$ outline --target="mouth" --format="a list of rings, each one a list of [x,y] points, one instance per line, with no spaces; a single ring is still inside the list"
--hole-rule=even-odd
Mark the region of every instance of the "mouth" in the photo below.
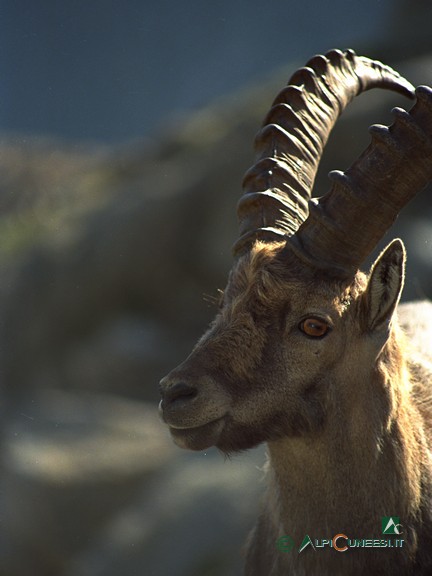
[[[170,432],[175,444],[182,448],[198,451],[206,449],[217,444],[218,441],[225,424],[225,416],[200,426],[189,428],[178,428],[170,426]]]

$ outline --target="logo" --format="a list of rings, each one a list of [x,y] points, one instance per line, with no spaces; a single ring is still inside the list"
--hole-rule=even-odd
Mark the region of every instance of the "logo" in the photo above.
[[[398,535],[402,533],[402,526],[400,523],[400,517],[382,517],[382,534]]]
[[[279,538],[276,543],[277,549],[282,552],[290,552],[294,546],[294,540],[289,536],[286,535]]]
[[[315,547],[309,535],[305,535],[301,544],[298,551],[299,553],[303,552],[308,545],[311,545],[314,550],[315,550]]]
[[[340,533],[336,535],[335,535],[332,540],[332,544],[333,548],[339,552],[344,552],[349,549],[347,548],[349,547],[345,544],[343,544],[339,545],[339,540],[343,538],[347,542],[348,538],[345,534],[341,533]]]
[[[329,548],[339,552],[345,552],[353,548],[402,548],[405,541],[399,538],[390,538],[388,536],[399,535],[403,532],[399,517],[381,517],[381,529],[383,535],[387,535],[387,538],[371,538],[369,537],[353,538],[341,532],[330,538],[312,539],[310,535],[306,534],[303,538],[297,550],[298,555],[308,549],[313,553],[321,549]],[[296,545],[292,537],[287,535],[282,535],[276,542],[277,549],[282,552],[291,552]]]

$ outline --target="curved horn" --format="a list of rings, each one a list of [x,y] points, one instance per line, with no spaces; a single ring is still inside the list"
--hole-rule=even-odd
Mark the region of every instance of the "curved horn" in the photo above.
[[[369,128],[372,138],[370,145],[346,172],[333,171],[328,176],[334,181],[331,190],[315,204],[311,204],[311,213],[295,236],[290,237],[287,247],[293,249],[302,260],[317,268],[322,268],[334,275],[347,278],[354,274],[391,225],[404,205],[432,179],[432,88],[421,86],[415,90],[417,100],[409,113],[399,107],[391,111],[396,118],[390,128],[376,124]]]
[[[376,61],[357,56],[351,49],[345,52],[332,50],[324,56],[318,55],[309,60],[305,67],[295,71],[288,84],[277,96],[255,140],[256,163],[245,175],[243,182],[244,193],[238,204],[239,238],[232,249],[236,257],[249,248],[252,242],[257,239],[275,241],[294,234],[309,215],[309,202],[314,181],[324,146],[338,117],[347,105],[357,94],[374,87],[389,88],[412,98],[414,89],[411,84],[390,68]]]

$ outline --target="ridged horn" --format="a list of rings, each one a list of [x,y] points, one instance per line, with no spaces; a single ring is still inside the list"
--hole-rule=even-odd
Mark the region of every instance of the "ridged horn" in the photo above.
[[[303,261],[317,268],[321,268],[338,277],[347,278],[354,274],[391,225],[405,204],[432,180],[432,88],[421,86],[414,91],[417,99],[409,113],[400,108],[393,109],[394,121],[390,127],[374,125],[369,128],[372,138],[369,146],[346,172],[333,171],[328,176],[334,181],[330,191],[316,203],[311,205],[310,215],[296,234],[287,241],[287,249],[293,249]]]
[[[379,62],[358,56],[351,50],[344,51],[332,50],[324,56],[320,55],[314,57],[292,75],[287,86],[278,94],[255,140],[256,163],[245,175],[243,182],[243,194],[238,204],[239,238],[233,248],[234,256],[240,256],[257,239],[268,241],[279,240],[293,235],[308,216],[312,189],[324,146],[337,119],[349,102],[359,93],[375,87],[388,88],[409,97],[413,96],[414,88],[395,71]]]

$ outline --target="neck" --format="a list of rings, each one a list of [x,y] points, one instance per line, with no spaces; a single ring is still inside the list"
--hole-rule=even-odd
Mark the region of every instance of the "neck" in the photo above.
[[[421,463],[419,437],[416,427],[417,418],[409,397],[406,375],[403,368],[400,374],[389,375],[385,369],[377,369],[368,379],[364,373],[355,382],[341,379],[344,385],[328,387],[338,391],[328,401],[327,426],[308,437],[286,438],[268,443],[269,461],[269,486],[267,506],[277,534],[290,534],[298,542],[307,534],[316,538],[330,538],[341,531],[353,538],[381,538],[381,517],[394,515],[401,517],[401,523],[409,524],[419,510],[421,495]]]
[[[417,435],[413,425],[409,406],[403,403],[396,407],[397,400],[390,386],[381,386],[381,398],[377,391],[376,382],[371,383],[375,393],[370,390],[366,394],[363,381],[346,395],[346,402],[341,392],[327,420],[337,425],[328,425],[318,433],[309,437],[285,438],[268,444],[270,494],[279,501],[272,504],[280,510],[280,528],[286,533],[307,534],[312,531],[325,538],[328,532],[336,534],[342,530],[350,530],[355,537],[370,534],[378,537],[381,532],[381,517],[395,515],[406,518],[412,515],[420,500],[420,465],[418,455]],[[363,387],[362,399],[358,392]]]
[[[340,374],[338,381],[326,387],[334,391],[326,401],[327,424],[321,429],[305,437],[289,437],[268,443],[268,489],[263,512],[253,534],[248,558],[249,566],[262,562],[273,567],[269,572],[249,570],[251,575],[266,573],[277,576],[288,573],[296,575],[315,574],[327,575],[341,573],[353,575],[369,573],[389,573],[397,564],[400,575],[411,573],[407,566],[421,536],[417,531],[421,514],[423,454],[427,452],[421,434],[421,422],[416,408],[410,399],[409,380],[403,363],[390,362],[387,349],[381,361],[372,372],[360,374],[353,380],[352,374]],[[353,549],[345,554],[338,554],[329,547],[316,553],[298,553],[299,547],[307,534],[313,541],[331,540],[335,535],[342,533],[353,539],[383,539],[381,522],[384,516],[398,516],[403,527],[404,548],[396,556],[377,548],[365,554]],[[278,552],[275,541],[286,535],[294,539],[294,553]],[[398,373],[390,373],[387,366],[403,366]],[[259,550],[261,545],[262,553],[254,555],[253,550]]]

